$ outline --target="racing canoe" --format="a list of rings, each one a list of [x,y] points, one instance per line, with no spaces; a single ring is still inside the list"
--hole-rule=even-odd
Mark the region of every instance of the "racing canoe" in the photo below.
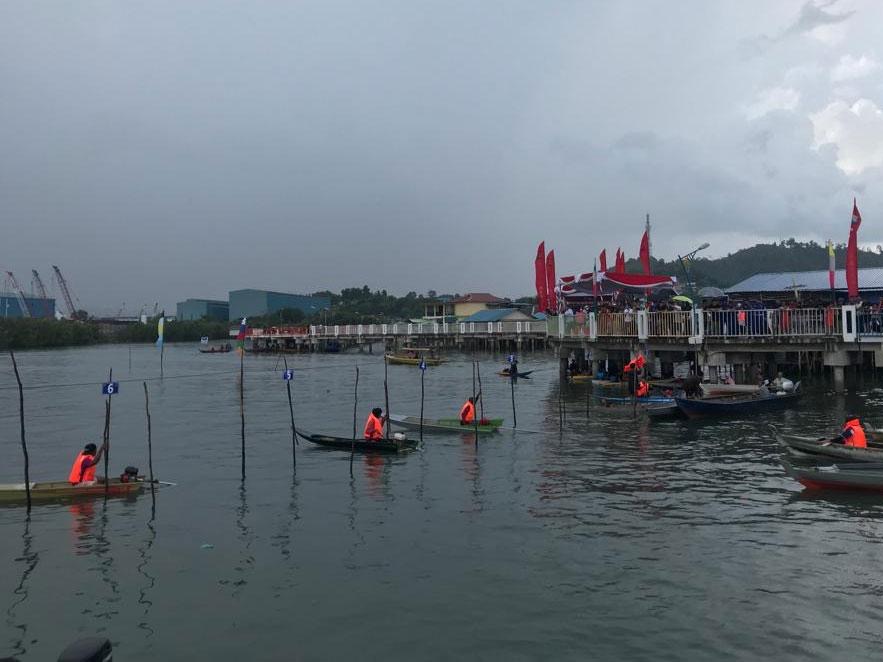
[[[48,501],[103,497],[105,493],[105,486],[103,478],[98,478],[93,485],[73,485],[68,481],[30,482],[31,501]],[[148,482],[141,480],[121,482],[118,477],[110,480],[107,492],[109,496],[118,496],[139,493]],[[0,484],[0,503],[12,503],[26,501],[26,487],[24,482],[12,484]]]
[[[417,445],[417,440],[403,439],[405,440],[387,439],[372,441],[363,438],[357,439],[336,437],[328,435],[304,433],[298,431],[298,435],[302,438],[313,443],[326,448],[367,453],[396,453],[414,449]]]
[[[458,419],[433,419],[423,418],[423,431],[457,433],[469,433],[474,431],[474,425],[461,425]],[[393,426],[414,430],[420,430],[420,417],[390,414],[389,419]],[[503,423],[503,419],[485,419],[485,423],[478,426],[479,433],[489,433],[496,432]]]

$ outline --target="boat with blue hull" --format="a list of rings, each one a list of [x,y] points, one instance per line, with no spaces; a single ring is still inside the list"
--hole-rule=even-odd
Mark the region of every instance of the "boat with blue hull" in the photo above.
[[[682,412],[688,417],[695,418],[709,416],[743,416],[790,407],[796,404],[800,396],[799,383],[793,392],[787,393],[765,394],[696,399],[681,397],[676,397],[675,402]]]

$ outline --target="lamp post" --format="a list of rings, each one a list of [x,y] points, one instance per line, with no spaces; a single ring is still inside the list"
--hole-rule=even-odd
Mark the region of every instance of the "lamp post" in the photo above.
[[[706,242],[683,256],[678,255],[678,259],[684,273],[686,281],[686,287],[690,294],[694,294],[693,290],[693,286],[687,266],[687,261],[692,261],[699,252],[709,248],[710,244]]]

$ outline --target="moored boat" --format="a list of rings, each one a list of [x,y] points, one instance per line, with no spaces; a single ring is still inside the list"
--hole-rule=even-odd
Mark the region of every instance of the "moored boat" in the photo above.
[[[31,501],[48,501],[103,497],[106,493],[104,479],[99,477],[92,485],[73,485],[68,481],[30,482]],[[141,479],[123,482],[118,477],[110,480],[107,490],[108,496],[119,496],[139,493],[148,482]],[[7,503],[22,502],[26,500],[27,494],[25,482],[12,484],[0,484],[0,503]]]
[[[436,355],[433,349],[427,348],[405,347],[397,352],[385,354],[386,361],[391,364],[406,365],[418,365],[423,361],[428,366],[438,366],[445,362],[445,359]]]
[[[588,374],[573,374],[568,376],[570,383],[585,383],[592,382],[592,376]],[[593,382],[596,384],[598,382]]]
[[[797,402],[800,395],[798,387],[793,392],[785,393],[729,396],[713,398],[692,399],[683,397],[676,397],[675,401],[683,413],[690,417],[742,415],[747,415],[792,406]]]
[[[532,374],[533,370],[528,371],[517,371],[517,378],[524,378],[529,379],[531,374]],[[510,372],[505,369],[497,373],[497,375],[505,377],[510,377]]]
[[[298,431],[297,434],[303,439],[323,447],[341,450],[368,453],[396,453],[414,449],[417,445],[417,440],[391,438],[374,441],[362,438],[354,440],[350,438],[344,438],[327,435],[305,433]]]
[[[828,489],[883,492],[883,464],[875,463],[848,463],[834,464],[827,466],[817,466],[803,467],[794,465],[787,460],[783,458],[781,462],[787,474],[809,489]]]
[[[430,419],[423,417],[423,431],[455,433],[470,433],[474,431],[474,425],[461,425],[459,419]],[[420,430],[420,416],[409,416],[390,414],[389,419],[393,426],[406,429]],[[503,419],[485,419],[484,423],[478,425],[479,433],[494,433],[503,425]]]
[[[699,387],[703,397],[705,398],[738,395],[746,395],[758,393],[760,387],[756,385],[730,384],[722,383],[701,383]]]
[[[227,343],[227,345],[216,347],[213,346],[209,348],[200,348],[198,352],[205,354],[219,354],[228,353],[232,351],[231,345]]]
[[[864,448],[849,446],[838,443],[829,443],[831,438],[814,438],[776,433],[776,439],[786,450],[795,455],[804,457],[809,456],[820,458],[844,459],[854,462],[883,462],[883,446],[871,446]]]
[[[679,418],[683,416],[682,412],[672,398],[672,402],[668,404],[657,404],[644,407],[644,410],[650,418],[656,419],[675,418]]]

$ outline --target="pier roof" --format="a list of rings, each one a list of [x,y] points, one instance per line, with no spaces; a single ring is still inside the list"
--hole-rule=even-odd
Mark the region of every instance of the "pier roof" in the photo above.
[[[803,291],[829,291],[828,270],[823,270],[788,272],[766,272],[756,274],[726,289],[729,294],[741,294],[769,292],[784,292],[796,289]],[[874,291],[883,290],[883,268],[866,268],[858,270],[859,291]],[[845,270],[839,268],[835,273],[835,290],[846,290]]]

